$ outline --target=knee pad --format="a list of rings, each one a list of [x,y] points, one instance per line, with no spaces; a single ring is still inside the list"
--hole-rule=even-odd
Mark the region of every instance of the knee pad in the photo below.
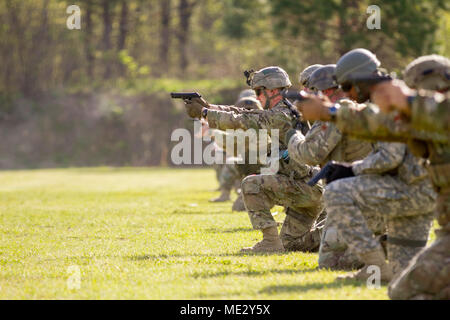
[[[254,176],[248,176],[242,180],[241,186],[243,194],[258,194],[260,191],[260,180]]]

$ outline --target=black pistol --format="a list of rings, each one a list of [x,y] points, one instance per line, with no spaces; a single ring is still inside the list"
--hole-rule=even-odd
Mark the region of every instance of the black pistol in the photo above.
[[[332,171],[333,171],[334,167],[333,168],[334,163],[330,161],[314,176],[306,183],[311,187],[316,185],[317,184],[319,180],[326,178],[328,174]]]
[[[284,91],[282,92],[283,100],[288,107],[292,113],[295,119],[296,124],[295,124],[294,128],[300,130],[305,136],[311,127],[310,123],[307,121],[302,121],[302,119],[301,115],[295,106],[291,103],[289,99],[297,100],[300,101],[304,101],[308,99],[308,98],[304,96],[305,92],[303,90],[299,92],[297,91]]]
[[[195,92],[185,92],[187,93],[181,92],[171,92],[170,94],[172,99],[181,99],[185,100],[185,99],[189,100],[193,98],[201,98],[201,96],[199,93]]]

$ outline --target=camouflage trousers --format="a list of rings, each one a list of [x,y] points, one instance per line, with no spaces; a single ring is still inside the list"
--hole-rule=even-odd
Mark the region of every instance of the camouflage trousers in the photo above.
[[[250,220],[254,229],[260,230],[277,225],[270,211],[276,204],[287,208],[286,215],[280,234],[281,239],[285,248],[289,250],[291,248],[290,244],[309,231],[314,222],[321,212],[323,208],[321,198],[323,190],[321,184],[311,187],[301,180],[295,180],[287,176],[280,174],[274,175],[251,175],[246,177],[242,182],[242,191],[245,205],[249,215]]]
[[[448,222],[448,217],[450,210],[450,190],[447,192],[440,192],[437,203],[437,210],[440,218],[444,217],[443,221],[447,220],[446,224],[440,230],[436,232],[437,238],[435,242],[429,247],[424,249],[416,256],[413,259],[405,270],[390,283],[388,290],[389,297],[392,299],[441,299],[450,300],[450,222]]]
[[[289,242],[287,250],[293,251],[310,252],[318,252],[321,241],[322,234],[326,219],[326,212],[324,209],[322,212],[313,224],[311,228],[305,233]]]
[[[259,173],[261,165],[257,164],[224,164],[221,171],[219,178],[220,188],[222,190],[231,191],[234,186],[237,190],[241,187],[241,183],[242,179],[246,177],[247,175]]]
[[[219,181],[220,189],[223,191],[231,191],[234,186],[236,185],[236,181],[242,179],[238,170],[235,164],[224,164],[219,175]]]
[[[324,195],[324,202],[327,209],[327,224],[329,228],[335,228],[339,237],[341,237],[352,253],[359,257],[366,252],[381,248],[381,244],[368,224],[368,217],[381,217],[385,221],[388,232],[387,243],[387,251],[388,259],[395,273],[404,269],[412,258],[426,243],[434,216],[436,194],[432,188],[431,182],[427,179],[422,180],[413,184],[405,184],[398,176],[368,174],[335,181],[327,186]]]
[[[335,270],[349,270],[361,268],[364,264],[355,253],[352,252],[338,231],[336,226],[333,225],[333,219],[326,219],[321,234],[319,252],[319,261],[318,259],[319,268],[323,268]],[[381,215],[369,215],[365,214],[364,217],[369,228],[379,240],[382,245],[385,245],[382,241],[382,235],[384,235],[386,231],[385,221]]]

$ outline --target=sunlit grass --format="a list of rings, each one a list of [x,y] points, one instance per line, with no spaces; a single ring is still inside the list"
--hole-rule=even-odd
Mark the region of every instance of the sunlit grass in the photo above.
[[[121,168],[14,171],[0,173],[0,299],[387,299],[386,287],[376,290],[356,283],[336,281],[337,272],[317,271],[317,254],[291,253],[272,255],[240,255],[239,248],[254,244],[262,236],[252,229],[246,212],[231,212],[231,202],[211,204],[207,200],[218,193],[211,191],[217,187],[213,170],[147,169]],[[77,266],[81,274],[80,289],[68,289],[69,266]],[[274,216],[279,221],[283,221],[283,213]]]

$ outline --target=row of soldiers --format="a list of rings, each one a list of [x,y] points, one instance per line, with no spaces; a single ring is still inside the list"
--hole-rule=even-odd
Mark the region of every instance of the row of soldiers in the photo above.
[[[362,86],[351,80],[358,77],[383,76],[386,72],[374,53],[361,48],[350,51],[341,57],[336,64],[310,66],[301,73],[300,83],[313,93],[294,103],[301,113],[303,123],[315,121],[308,131],[300,130],[292,105],[283,96],[283,92],[292,85],[287,73],[280,67],[267,67],[248,75],[248,83],[255,92],[263,109],[248,109],[235,106],[213,105],[200,98],[185,101],[188,115],[208,122],[209,127],[219,130],[236,129],[277,129],[279,133],[280,158],[278,172],[268,175],[252,172],[242,180],[241,186],[243,201],[254,229],[261,230],[263,239],[251,247],[242,248],[242,252],[281,252],[286,250],[319,251],[319,268],[342,269],[360,269],[342,277],[346,279],[368,280],[370,266],[378,266],[382,282],[389,283],[389,297],[396,299],[450,299],[450,250],[449,187],[450,181],[449,112],[450,62],[447,58],[435,55],[420,57],[409,64],[403,72],[404,82],[396,80]],[[325,180],[313,185],[306,183],[330,160],[333,164]],[[276,205],[283,206],[287,213],[280,232],[270,210]],[[438,238],[430,247],[426,246],[431,227],[436,216],[441,227],[436,233]]]

